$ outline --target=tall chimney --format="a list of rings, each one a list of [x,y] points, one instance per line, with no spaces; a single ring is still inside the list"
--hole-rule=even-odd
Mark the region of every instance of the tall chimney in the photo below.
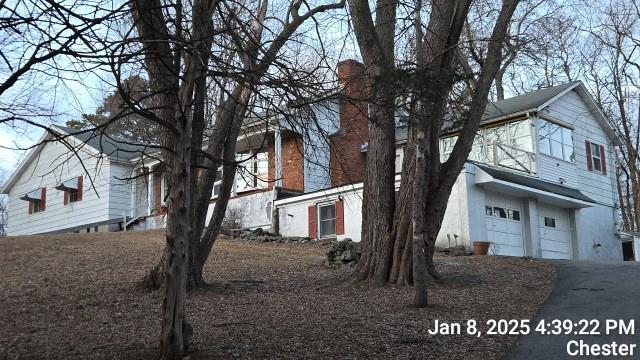
[[[363,181],[365,166],[365,156],[360,147],[368,141],[368,106],[365,100],[366,79],[364,65],[356,60],[349,59],[337,63],[338,84],[342,89],[342,95],[339,100],[340,122],[340,131],[335,135],[331,137],[331,186],[338,186]]]
[[[348,59],[339,62],[337,66],[338,84],[344,91],[344,93],[347,97],[362,98],[364,88],[366,84],[365,71],[364,65],[358,61],[353,59]]]

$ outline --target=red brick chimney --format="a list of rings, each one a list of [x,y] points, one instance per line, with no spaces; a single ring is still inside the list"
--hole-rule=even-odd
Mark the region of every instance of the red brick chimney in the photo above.
[[[340,122],[340,131],[331,138],[331,185],[336,186],[363,181],[365,166],[365,154],[361,150],[361,146],[368,141],[368,134],[367,103],[363,101],[366,87],[365,69],[363,64],[353,59],[349,59],[337,63],[338,84],[342,89],[342,95],[339,100]]]

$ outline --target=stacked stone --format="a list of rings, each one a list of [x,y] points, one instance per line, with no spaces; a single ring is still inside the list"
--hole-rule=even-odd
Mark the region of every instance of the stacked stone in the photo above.
[[[325,261],[325,265],[330,266],[344,266],[342,265],[354,266],[360,258],[361,255],[360,244],[352,241],[349,237],[343,240],[334,242],[331,248],[327,253],[327,257]]]
[[[307,237],[284,237],[280,235],[271,233],[260,228],[257,228],[252,230],[244,229],[234,229],[229,231],[229,235],[234,238],[243,240],[248,241],[261,242],[265,243],[269,242],[286,243],[296,243],[303,244],[308,242],[311,240]]]

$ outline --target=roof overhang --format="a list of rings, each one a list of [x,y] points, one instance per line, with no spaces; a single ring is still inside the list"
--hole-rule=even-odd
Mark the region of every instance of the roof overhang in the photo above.
[[[73,191],[78,190],[78,178],[72,178],[64,181],[55,187],[56,190],[65,191]]]
[[[591,202],[544,190],[496,178],[479,167],[476,167],[475,183],[480,186],[486,189],[514,196],[521,197],[534,198],[542,202],[565,208],[582,208],[593,207],[595,204]]]
[[[37,189],[28,193],[21,197],[20,196],[20,200],[29,201],[38,201],[42,199],[42,191],[41,189]]]

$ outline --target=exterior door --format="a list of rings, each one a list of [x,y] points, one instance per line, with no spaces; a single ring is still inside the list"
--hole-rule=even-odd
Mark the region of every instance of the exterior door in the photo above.
[[[487,192],[486,197],[485,212],[488,240],[491,244],[489,254],[497,255],[518,256],[524,256],[524,242],[522,218],[522,202],[519,198],[497,193]]]
[[[542,257],[552,259],[571,259],[571,234],[569,221],[568,210],[554,206],[543,204],[539,204],[540,224],[540,234]]]

